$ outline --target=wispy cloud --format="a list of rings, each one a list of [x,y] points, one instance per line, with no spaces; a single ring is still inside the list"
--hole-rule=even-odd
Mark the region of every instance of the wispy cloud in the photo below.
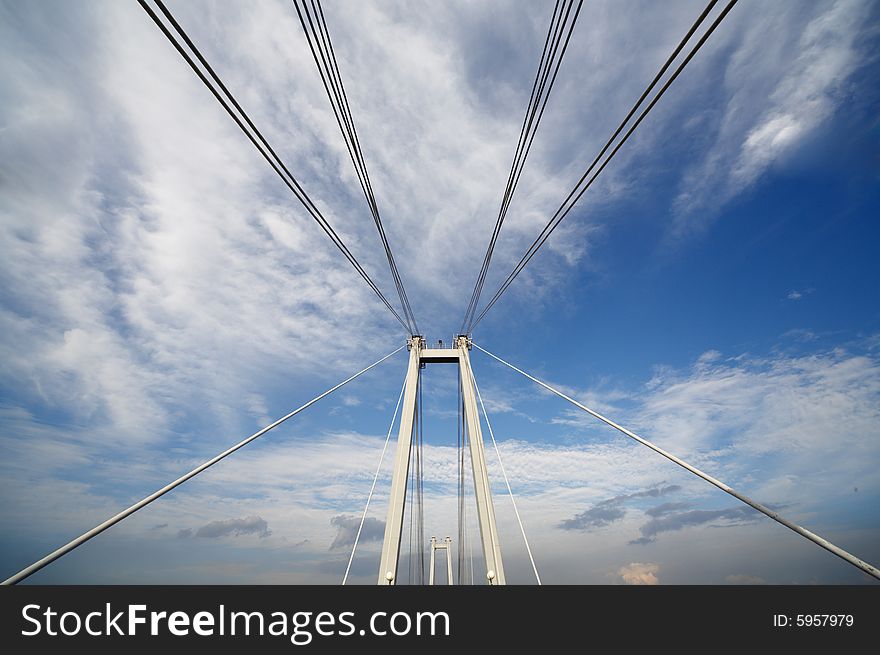
[[[677,215],[670,232],[676,239],[704,228],[715,217],[720,206],[752,186],[773,166],[778,165],[834,113],[846,96],[850,77],[869,58],[864,37],[869,28],[865,20],[871,10],[871,3],[860,0],[839,0],[812,5],[808,12],[803,5],[781,3],[765,7],[759,23],[740,18],[738,35],[729,37],[728,46],[734,50],[728,58],[720,89],[724,97],[719,118],[697,121],[694,128],[711,135],[712,142],[683,180],[675,205]]]
[[[794,328],[785,332],[781,337],[792,339],[804,343],[815,341],[819,338],[819,335],[815,332],[811,330],[803,328]]]

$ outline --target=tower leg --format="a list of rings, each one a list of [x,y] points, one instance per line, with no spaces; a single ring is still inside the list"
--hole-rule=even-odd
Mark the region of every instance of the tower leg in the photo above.
[[[429,581],[429,585],[432,586],[434,585],[435,575],[435,555],[437,548],[436,538],[432,536],[431,539],[431,548]]]
[[[452,556],[451,539],[448,535],[445,539],[446,547],[447,575],[447,585],[453,585],[452,564]]]
[[[410,355],[400,421],[399,431],[383,545],[378,576],[378,585],[396,585],[399,554],[402,532],[406,492],[412,441],[412,437],[422,342],[421,337],[415,336],[410,339]]]
[[[459,354],[465,415],[470,447],[477,508],[482,544],[486,565],[486,577],[489,585],[502,585],[506,584],[501,553],[501,549],[488,477],[484,448],[471,367],[469,357],[467,337],[461,335],[456,343]]]

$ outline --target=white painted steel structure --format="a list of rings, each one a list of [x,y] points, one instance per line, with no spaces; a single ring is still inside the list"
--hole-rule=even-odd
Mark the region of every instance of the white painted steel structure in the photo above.
[[[446,536],[443,542],[438,542],[435,536],[431,536],[431,541],[430,570],[429,577],[429,585],[433,586],[435,582],[435,558],[437,549],[446,551],[447,575],[447,585],[454,585],[452,569],[451,537]]]
[[[397,444],[394,462],[394,468],[379,571],[378,584],[393,585],[397,582],[397,570],[402,532],[406,493],[412,442],[412,437],[420,361],[420,352],[423,342],[422,337],[414,336],[409,339],[408,346],[410,355],[406,378],[404,396]]]
[[[422,365],[430,363],[458,363],[460,368],[465,419],[473,473],[474,487],[483,553],[486,566],[485,577],[489,585],[505,585],[506,581],[497,526],[486,464],[485,451],[469,354],[470,342],[466,336],[458,336],[453,349],[427,349],[423,337],[413,335],[408,344],[410,354],[392,481],[377,583],[381,585],[393,585],[397,583],[399,557],[411,453],[419,370]]]

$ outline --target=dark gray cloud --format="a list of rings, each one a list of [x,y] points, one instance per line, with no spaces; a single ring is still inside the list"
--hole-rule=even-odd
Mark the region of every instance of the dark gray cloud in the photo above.
[[[755,510],[749,507],[737,507],[718,510],[694,510],[657,517],[650,520],[640,528],[641,537],[629,543],[636,544],[645,544],[653,542],[658,534],[664,532],[678,531],[686,527],[695,526],[721,520],[734,524],[740,524],[754,518]]]
[[[626,511],[624,505],[628,500],[647,497],[658,497],[679,491],[681,487],[677,485],[659,485],[645,490],[613,497],[602,501],[591,508],[560,523],[559,527],[566,530],[587,530],[606,526],[624,517]]]
[[[192,536],[192,529],[188,528],[184,529],[179,530],[177,534],[178,538],[182,538],[183,539],[188,538]]]
[[[258,516],[253,515],[243,518],[239,518],[223,520],[213,521],[199,528],[195,533],[195,537],[214,538],[252,534],[256,534],[262,538],[270,535],[271,533],[265,520]]]
[[[336,515],[330,521],[331,524],[337,527],[337,533],[330,547],[330,550],[346,546],[350,546],[354,544],[355,537],[361,520],[356,516]],[[361,542],[382,540],[384,536],[385,522],[369,516],[364,522],[359,541]]]
[[[156,524],[150,529],[155,530],[160,530],[166,528],[168,525],[168,523],[163,523],[159,524]]]
[[[376,576],[378,568],[378,557],[369,555],[358,555],[353,561],[350,568],[348,584],[364,583],[372,585],[376,585]],[[342,577],[348,563],[348,553],[339,550],[338,554],[345,556],[338,559],[332,555],[327,555],[327,559],[314,562],[315,570],[323,574]],[[398,571],[409,571],[404,565],[404,557],[401,557],[398,567]],[[357,578],[366,578],[361,580]]]
[[[602,527],[623,518],[625,514],[625,510],[613,502],[614,498],[599,504],[577,515],[571,519],[563,521],[560,525],[563,529],[572,530],[583,530],[591,528]]]

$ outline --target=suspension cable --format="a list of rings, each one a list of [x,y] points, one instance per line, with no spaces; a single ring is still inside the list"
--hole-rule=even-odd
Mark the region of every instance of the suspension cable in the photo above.
[[[738,0],[730,0],[717,17],[635,121],[594,173],[589,176],[602,157],[655,86],[707,16],[718,0],[711,0],[639,99],[565,199],[491,299],[469,327],[473,331],[557,227],[562,222],[640,124],[724,19]]]
[[[297,199],[346,258],[409,334],[410,329],[320,211],[244,110],[161,0],[154,0],[156,5],[165,17],[184,44],[170,30],[145,0],[138,0],[138,2],[202,82],[211,92],[220,104]],[[195,59],[201,64],[205,71],[200,68]],[[208,76],[217,84],[212,84]]]
[[[562,40],[574,1],[569,2],[567,6],[564,0],[557,0],[553,13],[520,134],[501,205],[493,232],[465,314],[460,333],[470,333],[471,327],[501,228],[505,219],[533,142],[577,20],[583,0],[579,1],[568,28],[564,43],[557,58],[557,51]],[[552,68],[553,72],[548,85],[547,81]]]
[[[351,111],[320,0],[292,0],[294,5],[337,123],[341,132],[358,180],[380,237],[392,276],[411,334],[418,334],[418,327],[384,228]]]
[[[406,346],[402,346],[296,409],[187,473],[95,527],[5,580],[1,585],[11,585],[19,582],[109,528],[183,483],[261,436],[368,371],[402,350]]]
[[[582,410],[640,443],[741,501],[795,532],[820,546],[874,577],[880,580],[880,570],[812,532],[782,517],[778,513],[742,494],[736,491],[724,483],[709,475],[609,419],[605,417],[563,393],[486,350],[473,342],[476,348],[551,392],[573,404]]]
[[[470,375],[479,400],[499,463],[501,470],[513,507],[519,526],[538,585],[542,585],[542,583],[535,562],[526,534],[509,481],[494,434],[489,418],[474,375]]]
[[[366,503],[356,535],[354,541],[351,554],[348,562],[341,585],[345,586],[364,524],[370,504],[377,482],[390,438],[397,416],[406,384],[405,378],[399,396],[386,437],[380,457],[367,499]]]

